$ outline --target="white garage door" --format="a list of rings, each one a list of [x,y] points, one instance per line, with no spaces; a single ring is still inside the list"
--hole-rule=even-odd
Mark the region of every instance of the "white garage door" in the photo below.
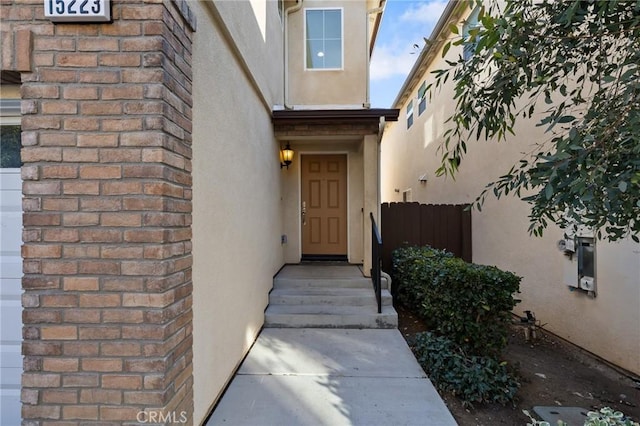
[[[14,112],[17,101],[9,102],[0,99],[0,158],[0,318],[0,425],[20,425],[20,384],[22,369],[21,342],[21,290],[22,262],[20,253],[22,222],[20,160],[19,154],[20,144],[20,136],[19,117],[6,117],[7,109]]]

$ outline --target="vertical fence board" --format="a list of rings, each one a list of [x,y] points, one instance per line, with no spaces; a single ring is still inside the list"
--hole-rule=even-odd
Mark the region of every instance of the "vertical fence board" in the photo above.
[[[447,207],[447,233],[446,237],[447,245],[446,249],[456,254],[460,257],[462,256],[461,219],[461,215],[462,209],[457,206],[452,205]]]
[[[462,237],[461,235],[462,243],[462,253],[461,255],[462,259],[468,262],[472,262],[472,215],[470,209],[465,209],[467,210],[463,210],[461,219],[462,223]]]

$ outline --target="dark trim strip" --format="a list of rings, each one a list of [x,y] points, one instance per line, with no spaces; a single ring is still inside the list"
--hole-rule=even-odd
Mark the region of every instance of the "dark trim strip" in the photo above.
[[[272,111],[272,121],[275,125],[288,124],[314,123],[316,124],[347,123],[378,123],[381,117],[384,117],[386,122],[398,120],[399,109],[391,109],[375,108],[373,109],[317,110],[276,110]]]
[[[302,261],[337,261],[344,262],[348,261],[347,255],[319,255],[307,254],[303,254],[301,260]]]

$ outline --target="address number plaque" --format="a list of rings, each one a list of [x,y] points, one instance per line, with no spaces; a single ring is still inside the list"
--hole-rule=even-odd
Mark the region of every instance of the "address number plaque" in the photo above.
[[[55,22],[111,22],[111,7],[110,0],[44,0],[44,8],[45,16]]]

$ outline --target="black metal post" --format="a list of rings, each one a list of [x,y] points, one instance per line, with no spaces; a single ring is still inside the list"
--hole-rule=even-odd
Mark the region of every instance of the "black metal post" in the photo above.
[[[370,215],[372,226],[371,242],[372,250],[371,263],[372,261],[372,267],[370,272],[373,286],[377,301],[378,313],[382,313],[381,294],[381,280],[382,248],[382,240],[378,229],[375,220],[373,213],[370,213]]]

